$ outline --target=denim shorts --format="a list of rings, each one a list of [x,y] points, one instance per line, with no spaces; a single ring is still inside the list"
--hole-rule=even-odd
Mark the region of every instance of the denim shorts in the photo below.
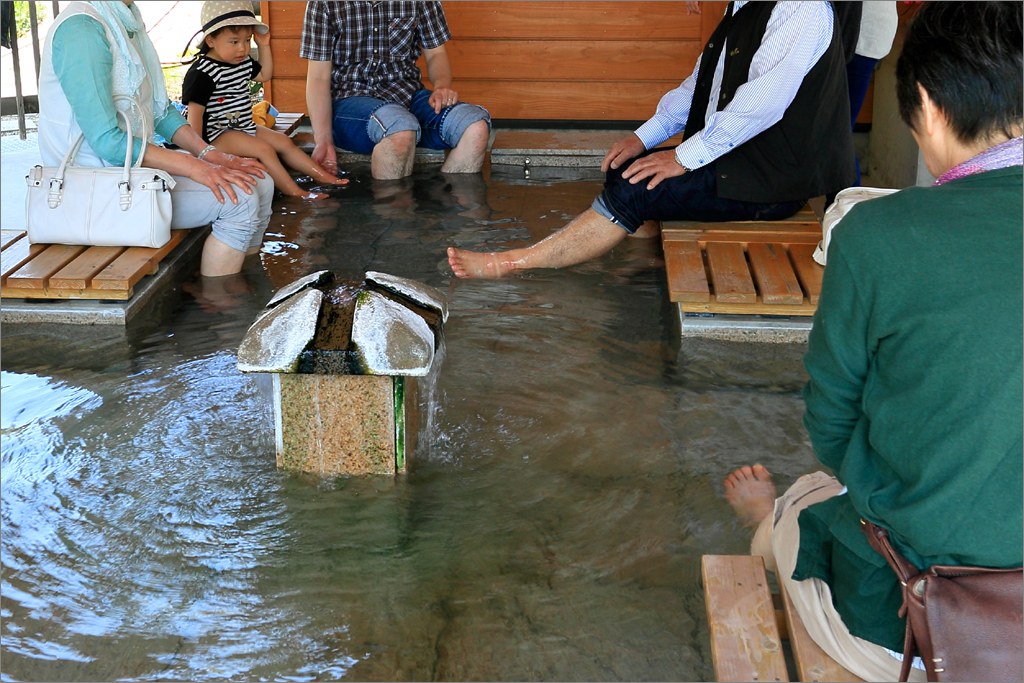
[[[415,93],[409,110],[401,105],[374,97],[356,96],[336,100],[333,105],[333,133],[335,146],[357,153],[370,154],[377,143],[386,136],[403,131],[416,131],[417,146],[440,150],[455,148],[468,126],[481,120],[487,121],[490,129],[490,116],[486,109],[475,105],[461,102],[437,112],[427,103],[432,92],[424,89]]]

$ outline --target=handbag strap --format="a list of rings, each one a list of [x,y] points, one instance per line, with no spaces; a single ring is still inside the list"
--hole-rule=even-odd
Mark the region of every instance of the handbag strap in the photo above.
[[[126,210],[131,204],[130,172],[133,167],[131,160],[133,148],[133,132],[130,114],[116,107],[117,102],[129,102],[129,111],[133,107],[138,108],[141,114],[141,107],[134,97],[123,95],[115,95],[113,99],[115,106],[115,116],[120,115],[124,120],[127,139],[125,157],[121,182],[119,186],[119,200],[122,210]],[[59,205],[62,200],[64,180],[67,167],[71,164],[83,144],[85,137],[83,132],[78,138],[63,159],[57,171],[56,176],[50,179],[48,194],[48,204],[52,209]],[[135,169],[141,167],[146,151],[149,134],[146,117],[141,115],[142,127],[142,146],[141,151],[134,165]]]
[[[908,680],[912,662],[917,650],[917,646],[908,612],[908,602],[907,593],[910,581],[921,573],[919,569],[911,563],[898,551],[892,546],[887,530],[861,518],[860,522],[862,530],[872,548],[884,557],[899,579],[903,601],[898,614],[906,620],[903,657],[899,679],[902,683]]]

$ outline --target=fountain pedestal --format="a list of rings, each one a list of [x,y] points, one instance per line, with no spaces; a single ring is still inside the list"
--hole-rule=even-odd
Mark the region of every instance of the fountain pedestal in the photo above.
[[[253,323],[239,348],[238,367],[243,372],[272,372],[277,460],[278,467],[326,476],[404,473],[419,427],[416,377],[423,376],[430,370],[448,308],[442,296],[434,289],[416,282],[380,273],[367,273],[363,283],[341,281],[327,271],[320,271],[283,288],[267,305],[268,310]]]

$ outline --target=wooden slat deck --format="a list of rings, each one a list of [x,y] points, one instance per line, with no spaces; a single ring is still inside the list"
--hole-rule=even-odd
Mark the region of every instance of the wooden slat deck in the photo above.
[[[4,230],[0,235],[0,297],[34,299],[94,299],[123,301],[131,298],[136,284],[145,277],[156,273],[160,262],[180,244],[189,231],[183,230],[172,231],[170,241],[161,248],[76,246],[62,245],[30,244],[25,231]]]
[[[774,607],[762,558],[757,556],[705,555],[702,559],[702,573],[716,681],[754,681],[779,680],[856,682],[861,680],[830,657],[811,639],[787,595],[781,595],[784,608],[781,616]],[[792,650],[795,669],[791,678],[780,643],[787,640]]]
[[[791,218],[779,221],[763,221],[706,223],[682,221],[666,222],[662,224],[662,237],[670,299],[685,312],[798,316],[811,316],[815,311],[820,293],[823,269],[810,257],[821,237],[821,225],[809,206]]]

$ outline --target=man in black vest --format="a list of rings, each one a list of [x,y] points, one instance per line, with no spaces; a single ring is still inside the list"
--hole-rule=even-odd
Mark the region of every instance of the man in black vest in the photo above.
[[[810,197],[833,194],[853,183],[855,172],[843,46],[831,2],[742,2],[730,2],[724,18],[710,38],[693,72],[679,87],[663,95],[654,116],[632,134],[614,144],[601,163],[607,175],[604,189],[590,207],[553,235],[527,248],[485,253],[448,248],[448,259],[455,275],[461,278],[495,278],[522,269],[566,267],[603,255],[628,235],[652,236],[661,220],[733,221],[782,219],[796,213]],[[657,145],[683,131],[685,140],[675,149],[656,149]]]

